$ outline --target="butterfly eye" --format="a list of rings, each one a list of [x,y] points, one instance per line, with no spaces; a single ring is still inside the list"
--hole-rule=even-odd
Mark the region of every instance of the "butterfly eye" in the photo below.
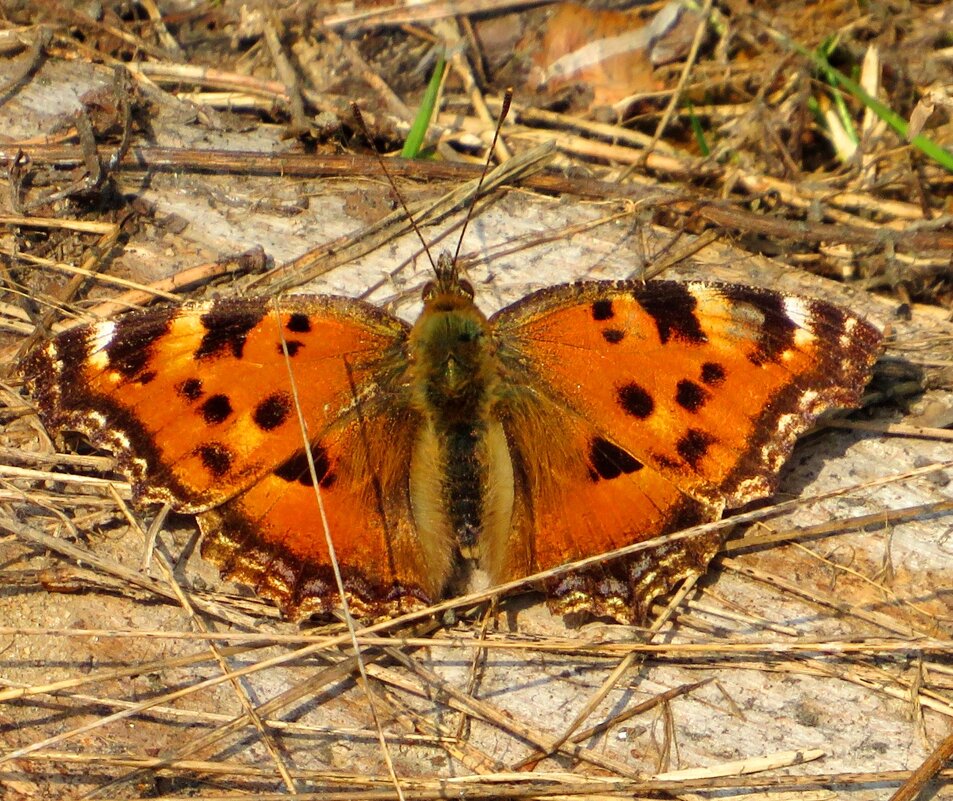
[[[436,281],[430,280],[424,286],[422,293],[422,299],[426,301],[433,297],[436,293]]]
[[[472,300],[475,295],[475,291],[473,286],[470,282],[466,280],[461,278],[458,282],[459,287],[463,294]]]

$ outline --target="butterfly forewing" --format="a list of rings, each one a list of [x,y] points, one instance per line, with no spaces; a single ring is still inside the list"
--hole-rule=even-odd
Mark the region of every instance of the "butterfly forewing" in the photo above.
[[[213,506],[253,483],[263,473],[301,448],[301,438],[284,351],[287,346],[309,429],[318,434],[362,393],[366,400],[393,393],[386,365],[405,340],[407,326],[374,307],[346,299],[317,297],[288,298],[275,305],[259,299],[231,300],[134,312],[112,320],[71,329],[32,354],[23,367],[27,385],[38,399],[41,416],[53,427],[80,430],[96,444],[115,450],[134,481],[137,495],[145,500],[171,501],[182,511],[196,511]]]

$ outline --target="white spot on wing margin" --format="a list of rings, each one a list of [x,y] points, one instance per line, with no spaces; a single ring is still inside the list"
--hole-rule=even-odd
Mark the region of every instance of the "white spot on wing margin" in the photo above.
[[[109,365],[109,359],[106,349],[112,342],[115,335],[116,323],[112,321],[105,321],[95,325],[88,340],[89,352],[89,363],[94,369],[102,371],[107,369]]]

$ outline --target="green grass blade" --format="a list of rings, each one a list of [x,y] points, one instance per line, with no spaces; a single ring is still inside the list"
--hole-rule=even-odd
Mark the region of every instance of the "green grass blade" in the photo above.
[[[768,29],[772,36],[781,43],[809,59],[819,71],[835,79],[838,85],[869,108],[904,140],[908,139],[909,126],[905,120],[888,106],[866,92],[864,88],[832,66],[824,56],[810,51],[802,45],[777,31]],[[912,145],[949,171],[953,173],[953,153],[922,135],[918,135],[909,140]]]
[[[689,123],[694,137],[699,148],[700,154],[704,157],[710,156],[710,150],[701,121],[695,113],[692,103],[689,100],[687,107]]]
[[[852,117],[840,91],[832,91],[830,95],[843,129],[855,148],[860,142]],[[836,90],[839,84],[838,77],[839,73],[829,64],[828,58],[836,47],[839,40],[837,37],[831,37],[818,48],[816,54],[821,64],[820,70],[832,88]]]
[[[421,102],[419,109],[401,151],[401,157],[410,159],[418,157],[433,115],[439,89],[446,67],[446,60],[442,54],[436,63],[434,71]]]

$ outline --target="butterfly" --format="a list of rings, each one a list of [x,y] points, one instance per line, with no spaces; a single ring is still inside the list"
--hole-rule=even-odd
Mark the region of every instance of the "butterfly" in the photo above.
[[[796,439],[826,408],[857,406],[880,349],[882,336],[874,326],[837,305],[750,286],[667,280],[569,283],[540,290],[488,317],[474,303],[474,290],[448,258],[441,258],[423,294],[424,309],[413,326],[369,303],[344,297],[297,295],[223,300],[147,309],[67,330],[29,354],[20,368],[43,421],[51,431],[77,430],[99,447],[114,451],[140,502],[165,502],[196,517],[204,536],[201,551],[227,577],[249,585],[295,620],[341,606],[315,491],[319,496],[352,613],[359,617],[389,616],[427,606],[448,592],[464,558],[473,558],[496,584],[720,517],[725,510],[770,494]],[[586,612],[627,622],[644,621],[653,600],[687,575],[702,573],[720,546],[720,533],[642,551],[635,559],[607,562],[551,580],[545,589],[554,612]]]

